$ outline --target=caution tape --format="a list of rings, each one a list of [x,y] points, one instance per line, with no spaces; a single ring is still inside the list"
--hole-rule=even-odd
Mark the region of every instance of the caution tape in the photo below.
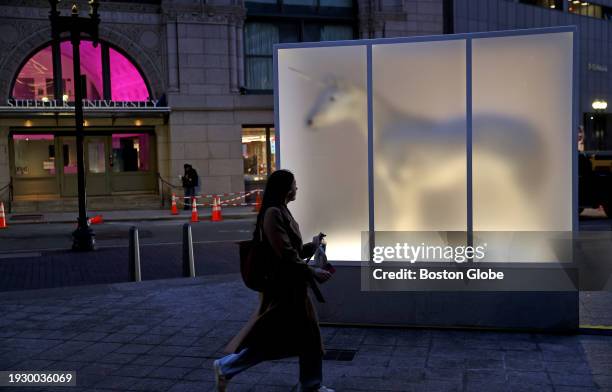
[[[231,193],[215,194],[200,195],[194,196],[193,197],[197,199],[203,198],[207,198],[226,197],[231,196],[240,195],[238,198],[244,197],[257,192],[263,192],[263,189],[255,189],[255,190],[248,192],[235,192]],[[188,199],[193,198],[189,196],[184,196],[181,198]]]

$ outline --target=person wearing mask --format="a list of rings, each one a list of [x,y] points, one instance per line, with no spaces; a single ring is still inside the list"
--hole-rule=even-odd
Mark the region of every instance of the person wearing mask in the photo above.
[[[195,194],[195,190],[198,185],[198,175],[195,169],[189,164],[184,164],[184,173],[181,177],[182,183],[184,190],[185,201],[184,204],[184,210],[191,210],[191,203]]]

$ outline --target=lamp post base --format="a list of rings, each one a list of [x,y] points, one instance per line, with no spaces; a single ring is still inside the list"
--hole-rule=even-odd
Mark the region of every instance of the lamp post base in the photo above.
[[[78,228],[72,233],[73,241],[72,250],[79,251],[91,251],[95,250],[95,235],[93,231],[89,226],[87,219],[84,223],[79,220]]]

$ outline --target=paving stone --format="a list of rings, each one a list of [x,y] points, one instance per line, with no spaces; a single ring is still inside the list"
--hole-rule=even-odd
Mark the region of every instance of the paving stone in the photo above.
[[[204,361],[200,358],[186,357],[176,357],[166,363],[165,362],[165,366],[175,367],[179,367],[196,368],[201,367]]]
[[[146,353],[155,347],[155,346],[151,345],[137,344],[125,344],[127,345],[123,345],[116,350],[115,351],[116,353],[133,354],[142,354]]]
[[[149,373],[149,376],[154,378],[169,379],[180,379],[184,377],[188,373],[192,370],[191,368],[173,367],[164,366],[155,369]]]
[[[130,389],[131,386],[140,381],[140,379],[133,377],[110,376],[106,376],[99,382],[94,386],[97,388],[111,389],[124,390]]]
[[[179,382],[170,388],[168,392],[182,392],[207,391],[212,390],[215,384],[212,382]],[[233,387],[232,390],[236,390]]]

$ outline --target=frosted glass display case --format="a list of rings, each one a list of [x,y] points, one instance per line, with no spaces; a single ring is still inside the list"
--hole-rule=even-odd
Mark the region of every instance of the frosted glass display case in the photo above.
[[[299,188],[298,199],[290,206],[306,237],[325,230],[329,237],[328,256],[332,261],[362,261],[361,232],[396,231],[419,232],[458,231],[473,232],[482,240],[501,241],[499,232],[572,231],[576,220],[575,166],[574,53],[574,29],[570,27],[490,33],[372,40],[276,45],[275,50],[277,149],[277,166],[295,172]]]
[[[335,277],[321,287],[327,303],[317,305],[321,321],[347,323],[429,325],[553,329],[576,329],[578,324],[578,296],[576,291],[537,290],[441,291],[364,291],[361,272],[372,256],[363,250],[374,245],[382,233],[411,233],[411,240],[442,246],[449,238],[490,243],[485,262],[529,264],[559,262],[549,245],[546,233],[571,233],[577,228],[577,56],[577,34],[574,26],[538,29],[437,36],[275,45],[274,56],[277,167],[294,171],[299,189],[296,202],[289,205],[305,239],[323,230],[328,236],[328,256],[337,266]]]

